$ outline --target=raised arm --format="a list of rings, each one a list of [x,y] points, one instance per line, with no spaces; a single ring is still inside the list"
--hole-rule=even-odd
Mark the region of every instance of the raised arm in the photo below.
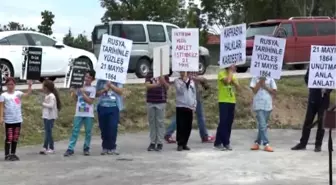
[[[91,105],[92,103],[93,105],[94,99],[91,95],[87,95],[84,88],[81,88],[80,91],[85,102]],[[92,93],[91,91],[90,93]]]
[[[30,80],[27,81],[28,87],[28,88],[26,92],[21,95],[24,97],[29,96],[31,94],[32,90],[32,81]]]

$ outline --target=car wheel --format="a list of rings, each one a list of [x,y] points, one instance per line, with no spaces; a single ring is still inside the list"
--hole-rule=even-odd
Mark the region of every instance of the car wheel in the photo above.
[[[150,73],[151,67],[150,61],[144,58],[142,59],[140,59],[137,63],[135,73],[138,78],[143,78],[145,77]]]
[[[206,70],[205,63],[204,59],[201,57],[199,59],[199,74],[201,75],[205,74]]]
[[[239,73],[243,73],[247,72],[248,68],[249,67],[237,67],[236,71]]]
[[[92,62],[89,58],[85,57],[79,57],[79,59],[87,63],[87,69],[89,70],[93,70],[93,66]]]
[[[0,68],[1,72],[2,84],[4,84],[6,80],[7,77],[12,77],[14,76],[14,72],[13,68],[10,63],[4,60],[0,60]]]

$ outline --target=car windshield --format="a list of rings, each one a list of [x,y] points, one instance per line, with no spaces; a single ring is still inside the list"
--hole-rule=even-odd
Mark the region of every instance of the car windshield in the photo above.
[[[275,24],[266,24],[250,25],[248,28],[246,34],[246,38],[249,39],[254,38],[254,36],[259,35],[272,35],[276,29],[279,24],[277,23]]]

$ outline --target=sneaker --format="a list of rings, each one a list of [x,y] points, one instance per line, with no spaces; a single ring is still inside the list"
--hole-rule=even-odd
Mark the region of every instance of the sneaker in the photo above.
[[[315,147],[314,151],[317,152],[321,152],[322,150],[321,151],[321,146],[315,146]]]
[[[155,149],[155,144],[152,143],[148,146],[147,151],[154,151]]]
[[[11,154],[10,160],[13,161],[18,161],[21,159],[15,154]]]
[[[54,154],[56,152],[53,150],[49,149],[45,152],[48,154]]]
[[[11,157],[13,156],[10,155],[6,155],[5,157],[5,161],[11,161]]]
[[[72,156],[74,153],[74,151],[68,149],[64,154],[63,156],[66,157]]]
[[[107,155],[119,155],[119,154],[116,149],[111,149],[113,150],[108,150],[107,153]]]
[[[158,151],[162,151],[163,149],[163,144],[158,144],[155,150]]]
[[[177,151],[183,151],[183,146],[178,146],[177,149]]]
[[[38,153],[42,155],[46,155],[47,153],[47,149],[44,148]]]
[[[273,147],[271,147],[267,144],[264,149],[264,151],[269,152],[273,152],[275,151],[271,148]]]
[[[90,154],[89,150],[84,150],[83,153],[84,156],[90,156]]]
[[[107,155],[108,151],[107,149],[103,149],[101,153],[101,155]]]
[[[164,138],[168,144],[172,144],[176,143],[176,140],[171,136],[166,135]]]
[[[224,151],[225,149],[223,146],[219,145],[218,146],[214,146],[214,149],[220,151]]]
[[[291,150],[306,150],[306,146],[303,145],[299,143],[300,144],[298,144],[291,148]]]
[[[208,136],[202,139],[202,143],[213,143],[215,141],[215,137],[213,136]]]
[[[232,151],[232,149],[231,145],[226,145],[223,147],[227,150]]]
[[[258,143],[255,143],[251,148],[251,150],[259,150],[260,148]]]
[[[183,146],[183,150],[192,150],[187,146]]]

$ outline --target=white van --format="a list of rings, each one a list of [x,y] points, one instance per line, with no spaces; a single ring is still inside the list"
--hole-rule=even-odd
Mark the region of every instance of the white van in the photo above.
[[[133,45],[129,64],[128,73],[135,73],[138,78],[143,78],[150,72],[152,68],[153,48],[163,45],[171,44],[172,33],[172,29],[180,28],[173,24],[161,22],[143,21],[112,21],[107,24],[96,25],[92,33],[93,50],[96,57],[98,58],[100,50],[100,47],[102,36],[107,33],[110,35],[129,39],[133,41]],[[210,58],[208,49],[200,46],[200,55],[199,66],[200,74],[204,74],[206,70],[210,63]]]

